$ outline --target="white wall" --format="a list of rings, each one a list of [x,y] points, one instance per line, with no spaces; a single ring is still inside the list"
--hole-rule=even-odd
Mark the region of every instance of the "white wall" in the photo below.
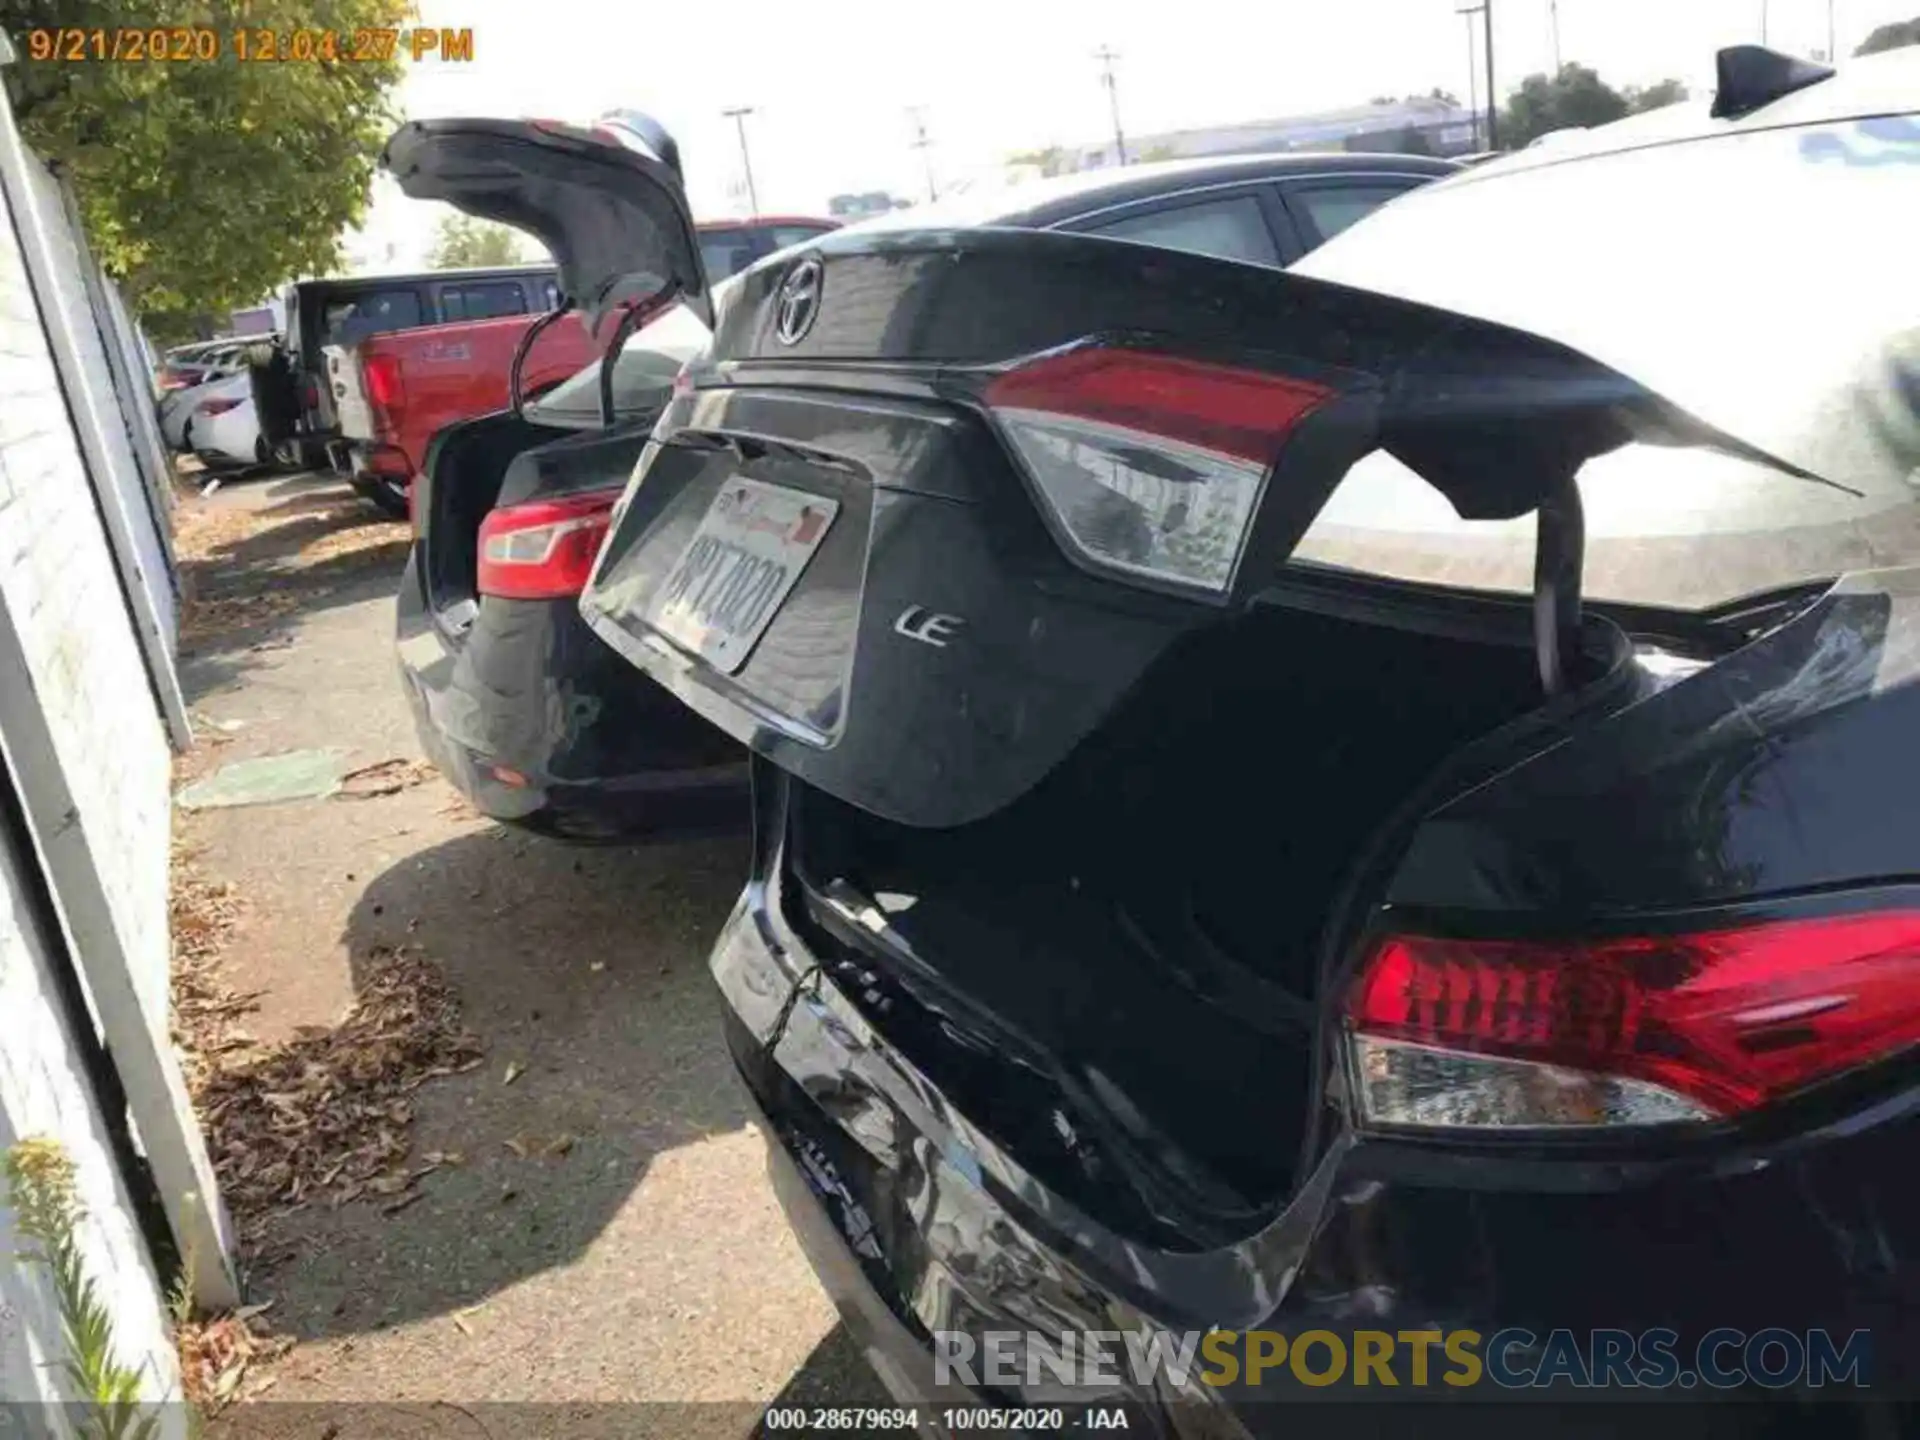
[[[44,720],[54,759],[24,760],[4,733],[0,782],[22,779],[24,765],[57,766],[73,811],[37,832],[41,844],[81,831],[100,879],[105,910],[153,1048],[166,1054],[169,995],[168,886],[170,761],[168,739],[21,251],[8,192],[0,191],[0,610],[17,639],[28,685],[10,673],[9,705],[30,698]],[[0,1150],[31,1136],[58,1140],[77,1165],[85,1267],[112,1314],[118,1359],[144,1373],[153,1400],[178,1396],[178,1377],[158,1280],[128,1197],[89,1076],[54,981],[67,967],[59,917],[46,912],[40,858],[0,828]],[[43,1268],[19,1262],[10,1212],[0,1204],[0,1401],[66,1398],[61,1333]],[[183,1433],[184,1415],[176,1405],[166,1411],[167,1433]],[[118,409],[108,418],[123,449],[130,444]]]
[[[16,625],[73,796],[105,881],[115,929],[126,951],[149,1023],[163,1044],[167,1031],[169,945],[167,912],[170,752],[49,348],[10,225],[0,225],[0,591]],[[0,194],[0,222],[12,219],[5,196]]]

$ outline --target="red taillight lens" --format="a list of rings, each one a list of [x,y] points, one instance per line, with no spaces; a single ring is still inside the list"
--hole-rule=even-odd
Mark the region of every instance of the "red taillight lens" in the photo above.
[[[1043,356],[999,374],[985,388],[983,398],[1075,551],[1093,565],[1215,593],[1225,593],[1232,581],[1268,473],[1289,433],[1335,393],[1316,383],[1179,357],[1121,348],[1090,346]]]
[[[218,398],[204,401],[197,408],[198,413],[209,416],[223,414],[240,406],[244,401],[238,398]]]
[[[367,396],[371,404],[382,412],[390,412],[404,404],[405,398],[403,370],[399,357],[391,355],[371,355],[362,361],[362,371]]]
[[[1408,1120],[1403,1123],[1526,1124],[1638,1123],[1737,1114],[1920,1043],[1920,913],[1905,911],[1784,921],[1702,933],[1571,942],[1487,941],[1392,935],[1374,948],[1347,1001],[1363,1104],[1376,1119],[1404,1119],[1395,1109],[1443,1114],[1450,1103],[1479,1118]],[[1514,1106],[1522,1118],[1501,1118],[1499,1103]]]
[[[309,410],[317,409],[319,402],[319,389],[317,383],[310,379],[306,379],[302,385],[303,405]]]
[[[481,595],[523,599],[552,599],[581,594],[610,522],[610,514],[622,491],[609,489],[547,501],[537,501],[494,509],[484,520],[480,530],[477,587]]]

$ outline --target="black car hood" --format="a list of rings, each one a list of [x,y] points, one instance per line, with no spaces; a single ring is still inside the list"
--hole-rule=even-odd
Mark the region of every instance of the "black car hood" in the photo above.
[[[616,306],[665,294],[680,298],[705,320],[711,317],[695,231],[669,137],[640,118],[657,136],[654,154],[637,148],[631,122],[622,135],[609,128],[582,129],[553,122],[462,118],[407,122],[388,140],[381,161],[409,197],[445,201],[471,215],[511,225],[538,238],[555,257],[563,290],[593,325]]]

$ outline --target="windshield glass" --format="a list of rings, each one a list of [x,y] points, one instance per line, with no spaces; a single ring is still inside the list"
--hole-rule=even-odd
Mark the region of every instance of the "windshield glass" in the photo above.
[[[1867,566],[1920,561],[1920,334],[1910,294],[1912,201],[1920,174],[1920,124],[1907,117],[1742,132],[1565,160],[1507,162],[1407,195],[1296,264],[1295,270],[1501,322],[1564,342],[1620,370],[1696,416],[1844,488],[1828,487],[1707,454],[1638,444],[1591,462],[1579,478],[1589,517],[1587,592],[1596,597],[1694,608]],[[1532,523],[1466,523],[1390,459],[1376,455],[1355,469],[1297,551],[1297,558],[1476,588],[1529,589]]]

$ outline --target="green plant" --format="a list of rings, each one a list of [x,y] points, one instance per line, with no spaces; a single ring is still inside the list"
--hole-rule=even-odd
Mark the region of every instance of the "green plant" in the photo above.
[[[18,1260],[44,1264],[50,1273],[62,1323],[67,1354],[60,1368],[83,1400],[82,1434],[88,1440],[152,1440],[159,1430],[157,1417],[142,1414],[140,1400],[142,1370],[127,1369],[114,1355],[112,1316],[85,1268],[78,1235],[84,1212],[76,1194],[74,1163],[59,1143],[43,1137],[21,1140],[5,1153],[7,1199],[21,1237],[35,1247],[19,1251]]]

